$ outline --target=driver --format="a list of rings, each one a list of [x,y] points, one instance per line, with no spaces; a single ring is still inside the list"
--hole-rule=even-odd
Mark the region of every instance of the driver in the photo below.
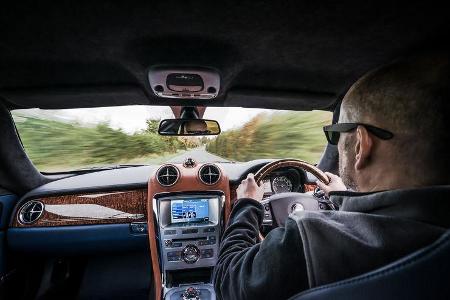
[[[204,120],[190,120],[185,123],[185,133],[188,134],[194,134],[205,133],[209,133],[208,129],[207,124]]]
[[[450,227],[450,189],[449,182],[450,156],[447,148],[450,144],[449,123],[450,104],[448,80],[449,76],[449,60],[447,54],[436,54],[432,56],[417,56],[399,61],[366,74],[350,88],[343,100],[338,124],[324,128],[329,142],[338,146],[340,177],[330,174],[330,186],[321,185],[330,195],[330,200],[339,207],[337,211],[296,211],[289,216],[284,226],[272,230],[261,243],[259,232],[265,210],[259,201],[263,198],[263,187],[256,184],[252,173],[237,188],[237,197],[220,245],[219,257],[214,274],[214,284],[218,299],[285,299],[301,291],[368,272],[398,259],[433,242]]]

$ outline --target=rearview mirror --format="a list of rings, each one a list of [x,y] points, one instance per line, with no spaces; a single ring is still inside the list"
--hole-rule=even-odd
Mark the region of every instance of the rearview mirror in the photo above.
[[[195,119],[165,119],[160,122],[158,132],[160,135],[171,136],[194,136],[213,135],[217,135],[221,132],[219,123],[215,120]]]

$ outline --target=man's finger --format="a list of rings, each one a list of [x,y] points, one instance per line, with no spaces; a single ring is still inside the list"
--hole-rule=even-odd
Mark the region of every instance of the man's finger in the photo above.
[[[327,185],[320,181],[316,181],[316,183],[321,190],[323,190],[327,189]]]
[[[334,174],[329,172],[325,172],[326,175],[331,178],[337,178],[340,177]]]

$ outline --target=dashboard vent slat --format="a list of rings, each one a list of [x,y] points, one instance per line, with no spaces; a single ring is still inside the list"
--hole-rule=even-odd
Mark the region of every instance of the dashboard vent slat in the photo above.
[[[44,211],[44,205],[41,201],[31,200],[24,204],[20,209],[18,217],[20,223],[23,224],[31,224],[37,221],[42,215]]]
[[[207,185],[213,185],[217,183],[220,179],[221,175],[221,173],[220,169],[216,166],[212,164],[205,164],[200,168],[199,173],[199,177],[202,182]]]
[[[163,165],[157,172],[156,177],[159,183],[163,186],[171,186],[175,184],[178,180],[180,176],[180,172],[179,172],[178,168],[173,165]]]

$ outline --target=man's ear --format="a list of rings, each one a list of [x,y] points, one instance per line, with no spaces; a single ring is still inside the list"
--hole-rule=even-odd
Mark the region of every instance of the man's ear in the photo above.
[[[373,140],[365,127],[360,125],[356,130],[356,134],[355,155],[356,153],[355,162],[355,169],[360,170],[366,167],[370,162],[371,155],[373,150]]]

